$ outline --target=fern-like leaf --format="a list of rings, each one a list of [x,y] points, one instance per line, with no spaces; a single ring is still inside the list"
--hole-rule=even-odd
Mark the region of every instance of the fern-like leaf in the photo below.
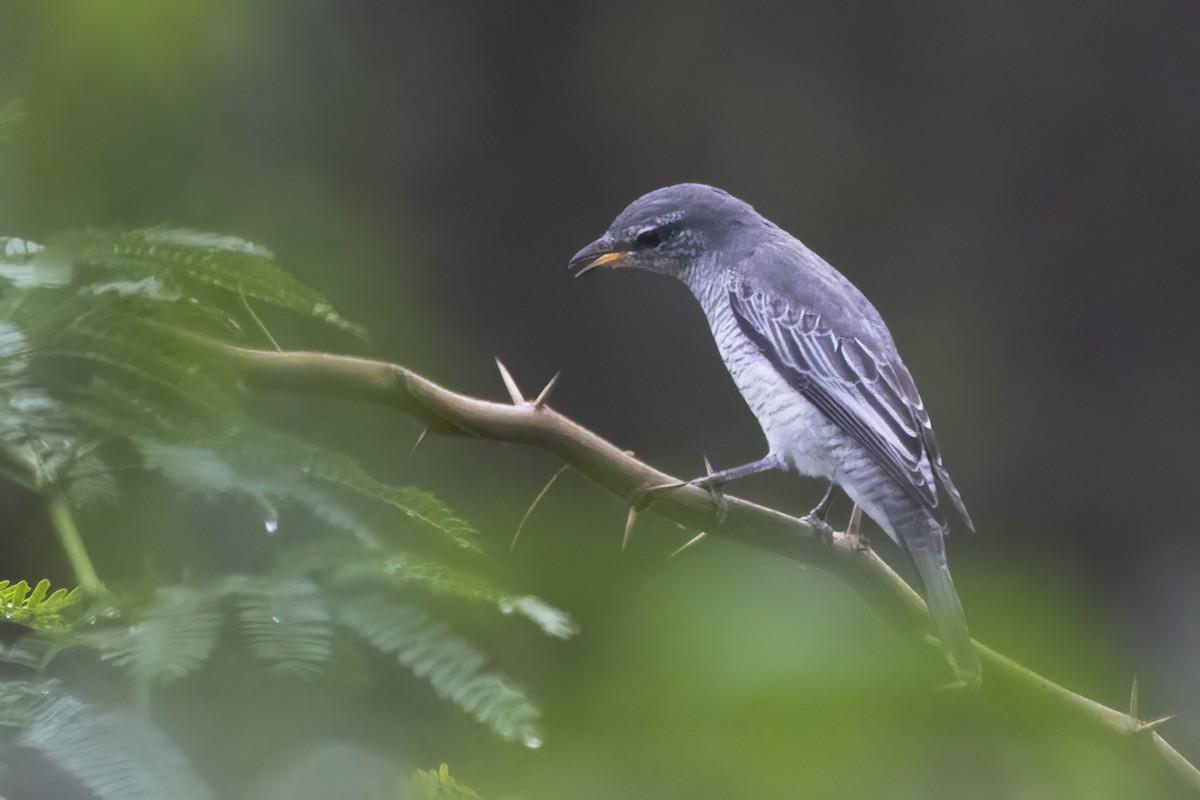
[[[413,487],[402,487],[388,492],[381,498],[393,505],[411,517],[447,535],[461,546],[469,548],[477,547],[472,539],[479,533],[475,527],[455,513],[433,494]]]
[[[496,603],[505,595],[494,583],[466,565],[451,565],[419,555],[388,540],[343,538],[327,538],[308,545],[291,548],[282,558],[281,567],[287,574],[308,574],[337,592],[371,589],[389,590],[415,588],[465,600]]]
[[[208,442],[214,445],[226,444],[225,450],[235,450],[234,455],[250,455],[260,463],[254,465],[236,464],[223,453],[219,454],[210,448],[179,445],[152,439],[138,439],[134,442],[142,454],[145,467],[159,472],[182,491],[198,493],[213,499],[222,495],[240,495],[250,500],[263,514],[265,527],[272,533],[278,528],[277,504],[293,502],[306,508],[332,526],[365,537],[370,535],[352,510],[309,480],[301,466],[287,460],[285,455],[265,449],[259,450],[244,441],[234,444],[229,440]],[[236,438],[253,438],[253,433]]]
[[[50,592],[50,581],[43,579],[32,588],[23,580],[13,584],[6,580],[0,581],[0,603],[5,619],[39,630],[57,631],[66,629],[68,612],[73,609],[78,598],[77,590],[60,589]]]
[[[130,670],[136,677],[149,683],[164,683],[184,677],[198,670],[210,656],[220,631],[223,615],[209,592],[187,586],[178,585],[157,588],[152,603],[138,623],[123,629],[96,631],[85,636],[85,641],[101,651],[102,657]]]
[[[302,492],[331,491],[367,500],[399,513],[430,531],[446,536],[455,544],[464,549],[478,550],[476,529],[455,514],[434,495],[411,487],[396,487],[377,480],[368,473],[351,457],[295,437],[260,428],[248,429],[216,444],[222,455],[250,475],[264,475],[293,474],[305,484]]]
[[[119,234],[97,231],[80,232],[52,242],[52,249],[60,249],[70,255],[87,277],[98,275],[100,283],[116,277],[132,281],[153,277],[173,293],[191,297],[212,289],[227,292],[228,302],[240,304],[243,297],[281,307],[325,322],[365,338],[364,330],[338,314],[321,294],[298,281],[275,264],[273,255],[268,249],[231,236],[221,236],[182,229],[153,228]]]
[[[44,246],[14,237],[0,237],[0,278],[18,288],[49,287],[63,286],[70,282],[72,273],[68,262],[60,258],[46,255]]]
[[[532,595],[514,595],[504,591],[492,581],[469,566],[460,564],[451,565],[440,560],[424,557],[388,541],[330,539],[292,549],[283,557],[283,569],[290,574],[305,574],[317,577],[321,583],[340,593],[375,588],[387,590],[420,589],[439,595],[475,602],[494,604],[504,615],[517,614],[531,621],[546,634],[561,639],[569,638],[578,632],[578,627],[569,614]]]
[[[318,674],[333,655],[333,625],[321,589],[306,578],[280,580],[238,579],[230,586],[237,605],[240,627],[252,655],[269,664],[268,669],[276,674],[302,678]]]
[[[536,596],[526,595],[522,596],[505,596],[500,598],[498,602],[501,611],[506,614],[517,613],[533,622],[547,635],[561,639],[568,639],[579,632],[579,628],[569,614],[550,605]]]
[[[427,680],[439,695],[453,702],[505,739],[520,742],[530,747],[539,747],[541,742],[537,724],[541,712],[527,695],[504,676],[483,670],[487,659],[468,642],[449,632],[445,626],[431,621],[425,613],[410,607],[398,606],[378,596],[341,597],[334,607],[337,620],[356,632],[377,649],[394,657],[419,677]]]
[[[0,727],[21,730],[26,729],[54,703],[61,694],[61,684],[55,680],[2,680],[0,684]]]
[[[36,751],[77,780],[99,800],[215,800],[216,795],[198,776],[184,755],[154,726],[139,716],[119,711],[100,711],[70,695],[63,695],[39,714],[19,737],[18,744]]]
[[[366,540],[373,536],[342,497],[366,500],[416,523],[423,529],[446,537],[459,548],[478,552],[477,531],[430,493],[407,487],[395,487],[373,478],[353,458],[290,436],[247,424],[237,430],[235,435],[206,439],[206,448],[174,444],[163,440],[143,438],[135,440],[147,467],[159,471],[179,488],[214,495],[233,493],[250,497],[260,508],[272,509],[285,503],[297,503],[338,529],[349,531]]]
[[[0,468],[7,477],[33,490],[42,490],[61,481],[65,473],[77,459],[79,451],[80,427],[63,405],[35,381],[28,368],[31,347],[22,332],[10,323],[0,321]]]
[[[457,781],[450,775],[448,765],[444,763],[436,770],[416,770],[409,781],[410,794],[413,800],[482,800],[476,792]]]

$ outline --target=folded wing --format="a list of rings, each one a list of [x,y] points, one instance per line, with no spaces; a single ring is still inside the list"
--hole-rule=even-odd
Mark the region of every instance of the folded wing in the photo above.
[[[945,520],[939,508],[938,483],[945,491],[970,528],[971,522],[960,496],[943,464],[929,418],[910,375],[898,357],[881,355],[855,336],[840,335],[812,310],[796,306],[771,293],[760,291],[741,281],[730,287],[728,298],[741,331],[752,340],[786,381],[863,447],[872,458],[917,502],[932,512],[937,519]]]

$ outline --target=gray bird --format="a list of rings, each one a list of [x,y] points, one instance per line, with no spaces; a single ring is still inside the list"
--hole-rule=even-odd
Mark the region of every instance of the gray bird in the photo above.
[[[727,481],[770,470],[785,469],[834,481],[894,540],[910,552],[922,580],[932,619],[964,682],[977,683],[980,669],[947,564],[943,540],[949,528],[942,498],[948,498],[969,528],[973,528],[964,504],[945,467],[924,405],[887,328],[876,309],[850,281],[794,237],[759,215],[750,205],[719,189],[700,184],[681,184],[652,191],[627,206],[602,237],[579,251],[569,263],[578,277],[598,267],[632,267],[673,276],[688,286],[705,312],[720,353],[734,381],[761,425],[770,449],[763,459],[712,474],[693,482],[716,491]]]

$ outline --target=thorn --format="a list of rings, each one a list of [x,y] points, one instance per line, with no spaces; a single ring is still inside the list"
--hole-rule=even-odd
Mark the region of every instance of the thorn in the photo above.
[[[630,506],[625,526],[621,549],[623,555],[630,540],[633,528],[638,512],[635,506]]]
[[[428,434],[429,428],[425,426],[420,433],[410,451],[409,458],[411,459]]]
[[[503,381],[509,393],[514,405],[520,405],[526,402],[517,385],[510,373],[500,359],[496,356],[495,361],[500,372]]]
[[[646,509],[662,495],[688,485],[685,481],[674,481],[635,490],[629,498],[631,507],[639,511]]]
[[[1135,672],[1132,683],[1129,704],[1129,716],[1137,719],[1139,715],[1138,710],[1138,678]]]
[[[535,408],[542,408],[548,399],[550,394],[561,376],[562,372],[560,369],[548,382],[534,401]]]
[[[509,548],[510,555],[514,550],[519,537],[525,525],[533,512],[552,486],[560,476],[570,468],[570,464],[566,464],[554,473],[536,496],[522,518],[517,528]]]
[[[668,556],[668,560],[671,560],[687,549],[698,543],[707,537],[707,533],[702,531],[695,536],[683,545],[674,551]]]
[[[703,458],[706,471],[706,475],[711,475],[715,472],[707,456],[708,455],[703,455]]]
[[[1137,733],[1152,732],[1165,723],[1173,719],[1176,716],[1172,714],[1155,720],[1142,723],[1135,728],[1135,732]]]

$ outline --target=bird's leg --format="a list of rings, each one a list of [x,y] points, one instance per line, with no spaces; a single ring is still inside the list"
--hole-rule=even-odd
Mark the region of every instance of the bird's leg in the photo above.
[[[836,485],[835,481],[831,479],[828,488],[820,501],[804,518],[812,527],[823,544],[829,549],[833,547],[835,533],[825,520],[829,510]]]
[[[870,546],[866,539],[861,533],[861,527],[862,511],[859,505],[855,503],[852,510],[850,518],[847,524],[845,534],[850,540],[855,548],[859,550],[869,550]]]
[[[836,485],[835,481],[831,480],[824,495],[817,505],[805,516],[818,520],[825,521],[829,510]]]
[[[761,459],[747,464],[710,473],[704,477],[695,479],[689,483],[702,487],[717,486],[752,475],[776,469],[781,469],[784,465],[781,458],[774,454],[769,454]]]
[[[681,482],[653,486],[637,492],[633,505],[639,508],[644,508],[664,493],[689,485],[694,485],[707,490],[717,508],[719,522],[724,520],[728,506],[722,488],[725,483],[751,475],[784,467],[783,461],[776,454],[769,454],[763,459],[736,467],[714,472],[710,468],[707,475],[685,483]]]
[[[849,536],[858,537],[860,532],[862,511],[856,502],[853,507],[845,532]]]
[[[724,484],[745,477],[767,471],[782,468],[783,464],[782,460],[775,454],[769,454],[762,459],[736,467],[713,472],[706,458],[706,467],[710,468],[706,477],[695,479],[689,483],[707,490],[717,508],[718,514],[718,523],[723,522],[728,510],[728,504],[723,491]]]

